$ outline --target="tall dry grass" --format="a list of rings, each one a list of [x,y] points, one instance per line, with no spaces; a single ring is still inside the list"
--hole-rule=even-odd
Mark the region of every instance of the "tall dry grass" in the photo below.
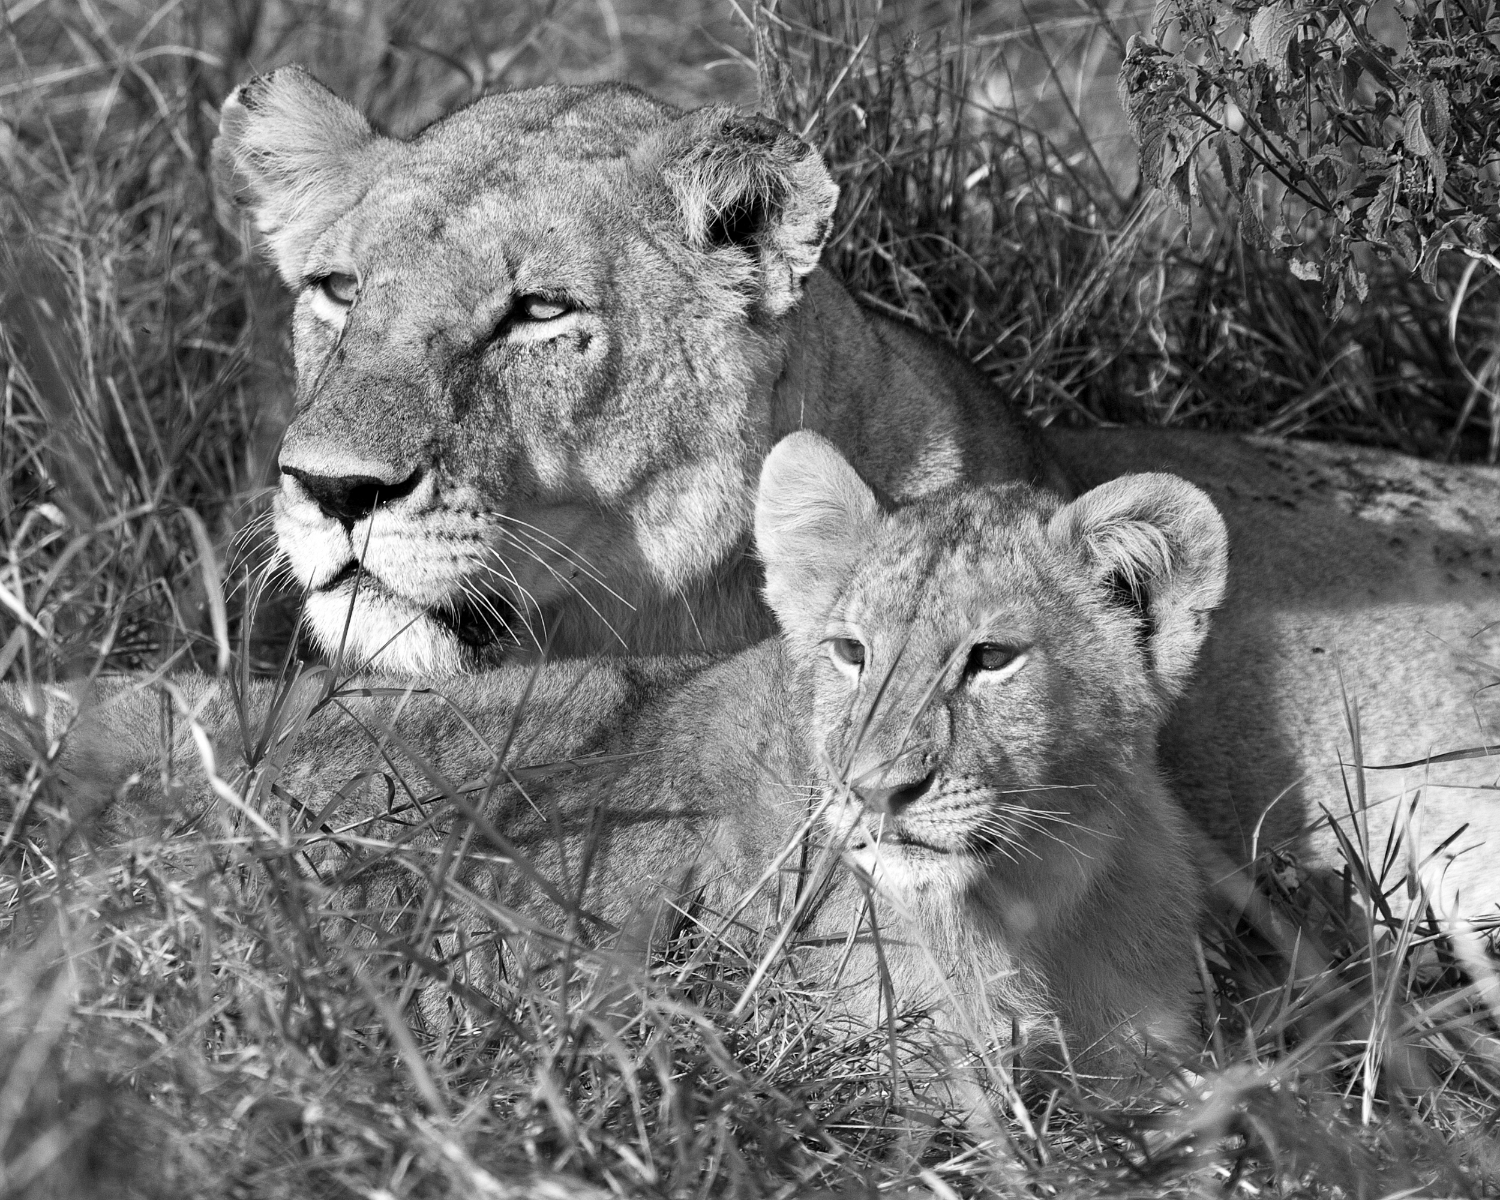
[[[1156,422],[1341,437],[1428,453],[1483,453],[1491,434],[1459,366],[1486,335],[1469,307],[1448,339],[1444,295],[1385,277],[1359,312],[1330,320],[1313,288],[1245,249],[1210,203],[1189,231],[1137,194],[1111,101],[1113,63],[1141,9],[1089,3],[864,6],[820,0],[747,9],[623,2],[478,4],[9,0],[0,33],[0,156],[6,168],[0,265],[4,438],[0,445],[0,678],[41,687],[105,669],[279,665],[292,634],[289,608],[257,590],[260,513],[289,396],[284,297],[212,197],[205,167],[218,99],[249,72],[295,58],[399,132],[488,87],[625,75],[681,101],[754,95],[824,149],[844,189],[832,262],[861,297],[958,343],[1039,420]],[[1089,1113],[1037,1087],[967,1126],[903,1093],[897,1065],[927,1045],[922,1013],[879,1033],[840,1026],[820,998],[775,975],[739,1019],[729,1013],[753,966],[737,948],[686,934],[626,987],[635,1004],[624,1026],[611,1011],[621,993],[582,968],[568,987],[517,984],[500,1023],[492,1010],[449,1034],[424,1033],[400,1003],[434,966],[410,939],[352,952],[299,855],[318,831],[187,824],[107,848],[93,822],[113,782],[69,775],[44,731],[32,729],[27,773],[0,810],[4,945],[0,997],[0,1193],[39,1196],[627,1195],[718,1196],[1236,1193],[1480,1194],[1493,1187],[1500,1052],[1456,948],[1428,918],[1405,926],[1373,899],[1402,876],[1352,852],[1347,897],[1288,896],[1319,943],[1311,959],[1271,917],[1233,918],[1204,941],[1210,1016],[1200,1074],[1179,1103]]]
[[[921,10],[930,32],[912,42],[911,9],[900,5],[883,20],[862,20],[841,0],[807,0],[793,19],[777,8],[760,29],[762,89],[778,116],[819,143],[844,190],[833,262],[863,300],[950,339],[989,372],[1001,389],[1042,422],[1154,424],[1298,435],[1387,446],[1430,457],[1487,458],[1492,441],[1490,403],[1469,377],[1494,349],[1497,279],[1488,276],[1455,307],[1466,268],[1456,263],[1436,291],[1391,269],[1380,275],[1368,303],[1331,318],[1316,285],[1296,280],[1279,260],[1249,250],[1210,189],[1190,228],[1155,197],[1140,194],[1122,115],[1110,90],[1127,37],[1151,18],[1150,6],[1097,0],[1031,0],[1015,5],[933,5]],[[808,26],[840,36],[808,36]]]

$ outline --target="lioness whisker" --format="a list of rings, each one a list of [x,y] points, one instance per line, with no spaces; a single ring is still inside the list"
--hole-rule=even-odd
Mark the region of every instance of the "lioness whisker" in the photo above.
[[[536,562],[586,604],[591,609],[612,635],[623,643],[625,641],[577,584],[573,578],[558,571],[555,566],[546,559],[544,553],[548,548],[523,530],[503,530],[503,534],[511,545]],[[625,607],[633,611],[635,607],[609,585],[601,575],[590,566],[580,560],[565,559],[578,569],[587,579]],[[530,543],[520,540],[524,537],[532,538]]]
[[[573,579],[561,573],[534,548],[521,541],[507,531],[507,536],[511,545],[529,557],[577,596],[599,620],[604,627],[620,644],[623,649],[629,650],[629,644],[608,619]]]
[[[462,593],[466,602],[480,609],[485,616],[492,619],[495,626],[503,631],[505,636],[517,644],[521,644],[511,624],[491,597],[471,581],[466,581],[462,587]],[[511,609],[519,619],[527,637],[538,651],[542,650],[542,644],[524,606]],[[500,575],[498,571],[486,564],[482,564],[484,568]],[[519,590],[524,591],[512,578],[511,583]]]
[[[477,611],[482,620],[504,638],[519,646],[520,641],[506,616],[499,609],[485,594],[466,583],[461,590],[461,603],[456,608],[466,605]],[[532,631],[527,626],[527,634]]]
[[[529,624],[531,612],[540,614],[542,610],[540,603],[532,592],[521,584],[515,572],[503,556],[492,549],[491,553],[479,559],[476,564],[480,569],[488,572],[498,578],[514,600],[518,615]]]
[[[578,551],[552,534],[518,518],[504,513],[493,513],[497,518],[517,526],[521,536],[528,536],[542,549],[542,539],[556,548],[557,552],[575,565],[589,578],[610,594],[615,599],[629,607],[634,607],[608,584],[604,577],[592,563]]]
[[[231,545],[238,546],[246,543],[253,537],[260,534],[274,536],[274,512],[268,508],[251,517],[236,533],[231,540]]]

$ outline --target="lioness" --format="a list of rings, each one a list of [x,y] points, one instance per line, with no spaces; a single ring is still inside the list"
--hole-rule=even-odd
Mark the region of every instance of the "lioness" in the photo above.
[[[297,298],[298,411],[286,435],[275,524],[282,562],[306,592],[309,629],[324,648],[386,668],[440,674],[492,662],[504,646],[550,637],[554,654],[736,649],[770,630],[749,545],[753,485],[761,458],[781,434],[807,428],[829,437],[884,497],[907,501],[959,481],[1032,480],[1063,491],[1133,470],[1168,468],[1207,488],[1226,512],[1241,571],[1209,651],[1214,664],[1166,734],[1166,763],[1191,811],[1236,854],[1283,843],[1322,863],[1340,860],[1336,838],[1301,829],[1345,802],[1339,764],[1357,760],[1345,713],[1360,709],[1361,761],[1384,766],[1497,743],[1500,477],[1494,470],[1416,465],[1395,455],[1145,431],[1068,435],[1042,447],[973,368],[947,348],[859,307],[819,265],[836,191],[817,153],[775,122],[717,107],[684,114],[626,87],[550,88],[486,97],[403,142],[376,134],[356,111],[295,67],[247,81],[225,101],[215,155],[224,186],[247,207]],[[1486,799],[1497,772],[1473,760],[1369,776],[1376,801],[1357,822],[1376,862],[1414,786],[1426,796],[1410,839],[1417,861],[1444,846],[1450,900],[1460,912],[1487,912],[1500,897],[1500,807]]]
[[[445,700],[396,687],[388,700],[367,699],[374,682],[350,690],[314,717],[293,701],[241,789],[269,831],[281,826],[326,879],[337,868],[336,833],[363,847],[382,837],[405,847],[373,868],[367,853],[342,871],[342,911],[396,912],[401,862],[450,856],[449,892],[466,914],[440,948],[482,992],[501,970],[495,934],[570,915],[583,931],[650,931],[660,905],[701,889],[718,912],[760,883],[785,878],[776,861],[809,812],[877,890],[877,926],[901,1005],[953,997],[983,1032],[1009,1034],[1012,1021],[1043,1043],[1059,1021],[1076,1065],[1118,1072],[1146,1045],[1188,1046],[1199,882],[1182,819],[1156,771],[1156,739],[1167,708],[1185,687],[1227,575],[1225,527],[1203,493],[1167,475],[1138,475],[1106,483],[1071,504],[1023,484],[941,491],[890,514],[828,442],[804,432],[779,443],[762,468],[754,523],[769,599],[785,633],[726,660],[612,658],[510,667],[445,682]],[[155,698],[126,689],[88,714],[94,747],[133,750],[108,773],[157,779],[158,763],[140,757],[155,726]],[[863,920],[865,893],[846,871],[807,914],[809,940],[834,943],[818,971],[828,974]],[[217,745],[221,776],[246,762],[235,706],[213,681],[186,676],[174,682]],[[396,762],[428,792],[438,780],[483,782],[467,791],[449,784],[428,804],[397,804]],[[860,985],[856,1006],[873,1010],[879,993],[866,934]],[[248,700],[258,723],[272,704],[265,683]],[[358,880],[384,905],[348,898]],[[375,776],[364,796],[350,786],[362,772]],[[566,760],[574,768],[549,774],[538,765]],[[177,760],[194,757],[185,728]]]

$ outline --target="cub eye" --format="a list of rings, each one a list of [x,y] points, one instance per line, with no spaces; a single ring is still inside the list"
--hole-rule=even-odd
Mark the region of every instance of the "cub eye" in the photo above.
[[[556,319],[569,311],[568,305],[559,301],[536,295],[529,295],[521,298],[517,305],[517,311],[522,318],[529,321],[542,322]]]
[[[994,643],[978,643],[971,649],[968,660],[968,670],[972,673],[1002,671],[1014,665],[1017,669],[1023,659],[1022,652],[1015,647]]]
[[[323,296],[340,307],[347,307],[353,303],[358,292],[359,285],[357,276],[345,273],[331,273],[317,280],[316,286]]]
[[[856,639],[844,637],[836,637],[829,640],[830,653],[835,663],[860,669],[865,664],[866,652],[864,645]]]

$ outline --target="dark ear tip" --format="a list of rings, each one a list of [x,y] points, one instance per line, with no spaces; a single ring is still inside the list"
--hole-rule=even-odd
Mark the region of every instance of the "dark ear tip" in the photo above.
[[[766,147],[774,145],[783,138],[796,140],[790,130],[778,122],[762,114],[752,113],[741,116],[741,130],[746,139]]]
[[[268,92],[275,81],[292,76],[310,79],[309,73],[300,64],[290,64],[251,77],[237,86],[226,102],[226,108],[230,102],[235,102],[248,113],[255,113],[262,105]]]
[[[232,92],[226,104],[226,109],[232,102],[248,113],[256,113],[262,105],[272,74],[261,74],[243,82]]]
[[[788,128],[767,116],[717,104],[689,115],[688,122],[682,128],[694,130],[693,136],[701,138],[706,135],[713,140],[731,143],[741,150],[769,150],[782,141],[793,142],[799,141]]]

